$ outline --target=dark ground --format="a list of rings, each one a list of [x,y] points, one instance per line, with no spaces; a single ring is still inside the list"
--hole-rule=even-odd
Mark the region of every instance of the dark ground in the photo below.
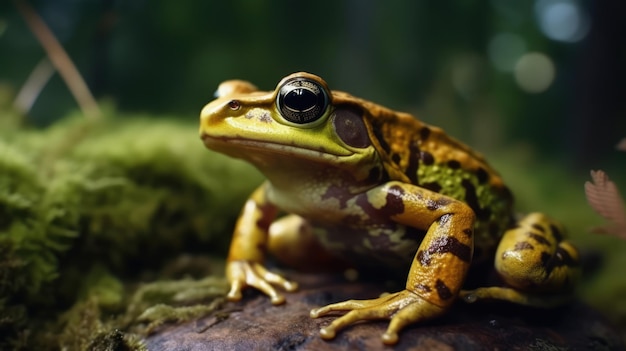
[[[145,339],[149,351],[216,350],[375,350],[392,349],[382,344],[380,337],[387,325],[386,321],[369,322],[351,326],[339,333],[336,339],[330,342],[322,340],[318,334],[320,327],[326,325],[335,317],[309,318],[309,311],[314,307],[351,298],[369,298],[378,296],[383,290],[380,286],[370,283],[347,282],[339,278],[320,275],[299,275],[290,277],[300,282],[300,291],[286,295],[287,303],[281,306],[272,306],[268,298],[255,291],[249,291],[242,302],[227,303],[212,315],[180,325],[162,327]],[[625,350],[617,331],[598,313],[578,301],[553,310],[530,309],[505,303],[479,303],[471,305],[458,302],[446,316],[431,322],[414,325],[404,330],[400,335],[400,341],[393,349],[401,350]]]

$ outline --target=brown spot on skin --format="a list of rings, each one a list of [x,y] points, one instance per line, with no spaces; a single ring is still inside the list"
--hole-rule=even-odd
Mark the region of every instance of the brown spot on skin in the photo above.
[[[378,219],[389,220],[390,217],[404,212],[404,205],[402,198],[404,194],[404,190],[399,186],[393,186],[388,189],[386,197],[386,204],[379,209],[374,208],[367,198],[366,194],[359,195],[356,199],[356,204],[363,209],[370,219]]]
[[[416,257],[423,266],[427,266],[429,265],[434,254],[441,254],[450,253],[462,260],[469,263],[471,261],[472,251],[470,246],[462,243],[457,239],[450,236],[439,237],[432,241],[428,249],[424,251],[419,251]]]
[[[526,235],[530,238],[534,240],[539,244],[549,246],[550,244],[550,242],[544,237],[540,235],[530,232]]]
[[[467,228],[462,231],[468,238],[471,238],[473,234],[473,229],[469,228]]]
[[[417,252],[416,256],[416,260],[423,266],[428,266],[430,263],[430,257],[426,257],[424,253],[425,252],[421,250]]]
[[[426,205],[427,209],[433,211],[441,208],[445,206],[450,204],[450,200],[446,198],[440,198],[442,199],[434,200],[428,200]]]
[[[440,299],[445,300],[447,300],[453,297],[453,295],[449,288],[442,280],[438,279],[437,279],[435,284],[435,288]]]
[[[389,153],[391,149],[389,145],[385,139],[383,134],[382,133],[382,128],[373,128],[374,134],[377,140],[382,148],[385,152],[385,153]]]
[[[391,158],[394,163],[399,164],[401,160],[401,156],[399,154],[395,153],[393,154],[392,154]]]
[[[426,151],[421,151],[419,155],[420,155],[420,158],[424,165],[432,165],[434,162],[434,158],[432,154]]]
[[[256,203],[257,207],[261,213],[261,215],[255,223],[258,228],[263,231],[267,231],[269,227],[273,221],[276,213],[276,208],[272,205],[268,203],[262,204]]]
[[[420,152],[419,147],[415,141],[410,145],[409,150],[410,154],[409,155],[409,162],[406,170],[406,174],[413,184],[417,184],[418,182],[417,173],[419,165],[420,157]]]
[[[400,186],[393,186],[388,189],[388,192],[386,198],[386,202],[384,206],[379,210],[389,216],[391,216],[405,212],[404,211],[404,204],[402,198],[405,192]]]
[[[415,283],[414,289],[417,290],[425,292],[430,292],[431,290],[432,289],[428,286],[424,284],[420,283],[416,284]]]
[[[431,211],[433,211],[439,208],[435,200],[428,200],[426,206],[427,209]]]
[[[472,182],[467,179],[463,179],[461,183],[465,190],[465,201],[472,209],[476,215],[479,220],[484,220],[488,219],[491,214],[490,208],[481,208],[477,196],[476,189]]]
[[[533,228],[541,233],[545,233],[545,231],[544,227],[537,223],[533,223],[532,226]]]
[[[460,168],[461,165],[459,161],[455,160],[451,160],[447,162],[448,167],[450,167],[452,169],[456,169]]]
[[[347,204],[347,200],[351,198],[353,195],[346,191],[345,187],[339,185],[331,184],[326,191],[321,197],[322,200],[330,199],[331,198],[335,198],[339,200],[339,204],[341,209],[346,208]]]
[[[544,265],[548,274],[550,274],[553,269],[558,267],[565,266],[574,267],[579,265],[578,261],[574,260],[567,251],[560,247],[557,247],[554,255],[550,258],[544,262]],[[543,261],[543,253],[542,255],[542,263]]]
[[[557,242],[561,242],[563,239],[563,235],[561,232],[558,228],[558,227],[553,224],[550,224],[550,229]]]
[[[533,245],[529,243],[524,241],[525,242],[519,242],[514,246],[513,251],[534,250],[534,246]]]
[[[429,136],[431,131],[428,127],[423,127],[420,131],[420,139],[422,142],[426,140]]]
[[[485,169],[481,167],[479,167],[476,172],[476,175],[478,180],[480,184],[484,184],[488,181],[489,177],[489,175]]]

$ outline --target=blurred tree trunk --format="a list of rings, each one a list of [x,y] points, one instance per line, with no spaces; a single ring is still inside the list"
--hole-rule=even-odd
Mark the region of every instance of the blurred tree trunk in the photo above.
[[[623,43],[626,38],[626,21],[622,18],[626,12],[626,0],[608,0],[604,1],[588,1],[591,14],[591,29],[581,46],[575,69],[571,117],[569,147],[574,157],[571,161],[576,168],[588,169],[599,166],[600,162],[610,156],[619,140],[626,135],[626,113],[625,104],[626,98],[625,79],[626,54]]]

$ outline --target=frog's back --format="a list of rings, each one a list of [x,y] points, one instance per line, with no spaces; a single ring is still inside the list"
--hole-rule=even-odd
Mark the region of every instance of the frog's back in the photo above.
[[[358,99],[358,105],[365,105],[372,115],[365,116],[370,128],[370,136],[384,164],[388,179],[411,183],[438,193],[449,196],[466,203],[473,209],[477,217],[475,229],[475,243],[478,257],[482,248],[489,250],[495,246],[500,236],[512,224],[512,195],[500,176],[486,161],[483,156],[457,140],[449,136],[440,128],[421,122],[410,114],[394,111],[373,103],[340,93],[333,96],[336,104],[342,101],[349,103]]]

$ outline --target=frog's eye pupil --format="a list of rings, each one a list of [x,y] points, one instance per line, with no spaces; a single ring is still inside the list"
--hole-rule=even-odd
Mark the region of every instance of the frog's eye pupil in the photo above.
[[[283,99],[283,103],[285,107],[294,111],[300,111],[305,112],[316,107],[317,101],[317,96],[312,91],[301,88],[297,88],[292,90],[285,95]]]
[[[324,88],[317,83],[309,79],[303,78],[295,78],[284,83],[280,89],[277,99],[277,105],[282,116],[288,121],[293,123],[304,124],[314,122],[324,115],[328,105],[328,95]]]

